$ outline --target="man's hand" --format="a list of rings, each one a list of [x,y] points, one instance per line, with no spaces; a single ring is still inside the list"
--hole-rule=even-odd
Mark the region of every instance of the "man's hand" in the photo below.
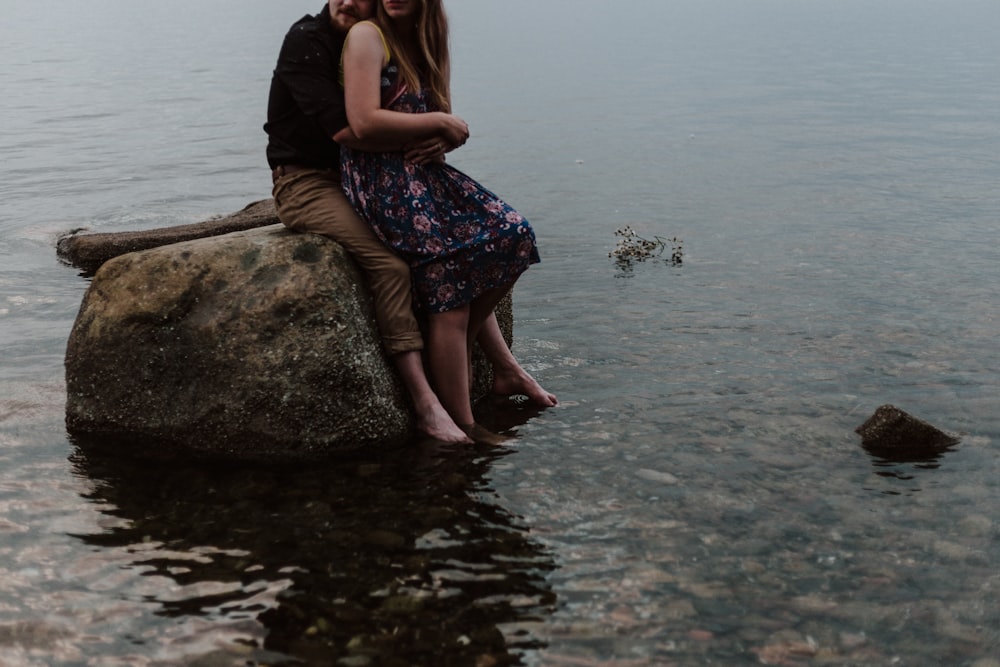
[[[449,113],[434,112],[442,124],[438,133],[433,137],[419,141],[407,147],[404,151],[406,160],[419,164],[426,164],[434,162],[444,162],[445,154],[465,144],[470,135],[467,123],[459,117]]]
[[[417,143],[410,146],[404,151],[404,158],[408,161],[421,165],[437,162],[444,162],[445,158],[445,153],[451,149],[444,140],[438,137],[434,137]]]
[[[458,116],[441,112],[432,112],[439,125],[437,133],[433,136],[402,147],[394,142],[363,140],[359,139],[349,126],[337,132],[332,139],[339,144],[357,150],[372,152],[389,152],[402,151],[406,160],[422,165],[434,162],[443,162],[447,153],[465,144],[470,135],[467,123]]]

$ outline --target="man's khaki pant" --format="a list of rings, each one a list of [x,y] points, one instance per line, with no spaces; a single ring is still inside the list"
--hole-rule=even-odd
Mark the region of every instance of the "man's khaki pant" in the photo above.
[[[292,231],[316,233],[330,238],[341,244],[363,270],[374,298],[376,318],[385,348],[390,354],[423,349],[423,342],[417,321],[413,312],[410,269],[407,264],[384,245],[374,234],[369,225],[358,216],[342,191],[339,171],[307,169],[281,176],[275,181],[272,193],[280,221]]]

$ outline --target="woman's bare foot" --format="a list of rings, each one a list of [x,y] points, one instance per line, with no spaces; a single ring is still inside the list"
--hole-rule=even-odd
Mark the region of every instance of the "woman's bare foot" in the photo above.
[[[533,402],[542,407],[553,407],[559,403],[555,395],[547,391],[519,365],[516,369],[502,370],[494,369],[493,393],[504,396],[517,395],[525,395]]]
[[[418,407],[416,411],[416,427],[418,431],[435,440],[446,443],[467,444],[473,444],[474,440],[468,436],[464,430],[457,425],[440,403],[428,405],[422,409]]]
[[[471,437],[475,443],[494,446],[498,446],[503,444],[511,439],[511,437],[492,432],[477,423],[466,425],[459,425],[459,428]]]

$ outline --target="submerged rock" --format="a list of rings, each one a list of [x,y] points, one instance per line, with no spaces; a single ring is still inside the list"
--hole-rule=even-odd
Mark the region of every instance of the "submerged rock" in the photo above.
[[[315,459],[336,452],[403,441],[413,434],[413,422],[403,388],[380,343],[369,294],[356,267],[339,244],[320,236],[292,233],[277,225],[126,254],[107,261],[94,276],[69,338],[66,355],[67,427],[75,437],[122,440],[142,454],[161,454],[181,450],[207,456],[259,460]],[[477,368],[479,394],[490,380],[481,360]],[[500,325],[510,333],[509,301]]]
[[[870,454],[892,461],[917,461],[935,458],[948,450],[958,443],[958,439],[892,405],[885,404],[877,408],[874,414],[855,430],[862,438],[862,445]]]

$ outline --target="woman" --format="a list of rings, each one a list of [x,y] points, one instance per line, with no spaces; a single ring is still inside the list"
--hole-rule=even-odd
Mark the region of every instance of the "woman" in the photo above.
[[[450,113],[448,27],[441,0],[380,0],[374,22],[359,22],[351,30],[343,52],[343,74],[349,127],[360,141],[385,142],[387,146],[420,140],[412,151],[378,153],[342,150],[342,167],[345,192],[362,217],[372,225],[377,236],[410,263],[417,305],[428,315],[427,353],[430,373],[440,400],[455,422],[474,439],[496,443],[496,438],[474,423],[470,397],[470,347],[485,319],[523,271],[539,260],[532,228],[522,216],[466,175],[444,163],[443,154],[463,144],[469,133],[464,121]]]

